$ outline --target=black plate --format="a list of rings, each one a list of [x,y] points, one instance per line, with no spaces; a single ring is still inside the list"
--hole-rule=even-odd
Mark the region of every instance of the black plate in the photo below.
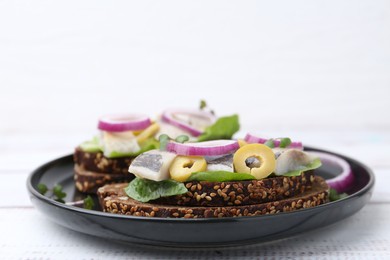
[[[346,198],[312,208],[304,209],[293,212],[251,217],[226,218],[218,219],[182,219],[152,218],[118,215],[101,212],[98,206],[93,210],[89,210],[57,202],[40,194],[37,190],[38,183],[44,183],[50,187],[60,183],[67,194],[67,200],[78,200],[84,198],[83,194],[76,192],[73,181],[73,161],[71,155],[63,157],[47,163],[32,172],[27,181],[27,185],[32,203],[51,220],[72,230],[108,239],[147,245],[162,246],[201,247],[231,246],[270,241],[294,235],[331,224],[350,216],[360,210],[370,199],[374,184],[374,176],[372,171],[360,162],[341,155],[335,154],[347,160],[351,165],[355,178]],[[326,178],[334,174],[334,169],[329,165],[324,164],[317,172]],[[325,151],[316,149],[307,149],[315,151]]]

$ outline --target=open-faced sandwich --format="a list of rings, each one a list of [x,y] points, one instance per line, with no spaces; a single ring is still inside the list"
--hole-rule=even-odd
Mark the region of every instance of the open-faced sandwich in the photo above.
[[[217,140],[213,141],[180,143],[168,139],[164,139],[159,150],[151,150],[141,154],[134,159],[129,168],[129,172],[135,175],[135,179],[128,183],[106,185],[98,189],[98,195],[101,206],[104,211],[113,213],[148,217],[199,218],[250,216],[291,211],[315,206],[328,202],[329,188],[324,179],[315,175],[313,170],[321,166],[320,160],[304,151],[301,143],[292,141],[288,138],[268,139],[258,138],[250,134],[251,138],[240,141],[232,140]]]
[[[116,183],[133,180],[134,175],[127,172],[130,164],[134,158],[144,152],[159,148],[159,143],[157,140],[160,136],[168,134],[175,139],[182,140],[183,133],[187,139],[194,141],[211,140],[222,138],[230,139],[239,129],[238,115],[234,115],[220,118],[216,117],[213,112],[205,109],[167,109],[155,123],[147,116],[136,114],[126,114],[105,116],[99,119],[98,127],[100,134],[91,140],[83,143],[76,148],[74,153],[75,171],[74,177],[76,187],[80,192],[87,193],[95,193],[98,188],[109,183]]]
[[[158,142],[154,137],[159,130],[159,124],[153,123],[149,117],[137,114],[124,114],[122,115],[115,115],[105,116],[99,119],[98,127],[100,134],[89,141],[83,143],[76,148],[74,154],[74,159],[75,165],[74,170],[75,174],[74,176],[76,188],[81,192],[86,193],[95,193],[98,187],[108,183],[114,183],[133,180],[134,175],[128,173],[128,168],[132,160],[138,155],[149,150],[158,148]]]

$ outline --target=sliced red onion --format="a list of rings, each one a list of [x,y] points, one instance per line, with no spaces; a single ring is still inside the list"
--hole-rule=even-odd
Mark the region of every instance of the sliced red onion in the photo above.
[[[341,173],[335,177],[327,180],[326,181],[330,187],[334,189],[339,193],[343,192],[349,188],[352,184],[354,181],[354,176],[351,169],[349,163],[340,157],[328,153],[320,152],[314,152],[310,151],[309,153],[314,156],[319,157],[323,164],[325,163],[333,165],[338,166],[342,169]]]
[[[249,133],[248,132],[244,139],[247,143],[258,143],[262,144],[266,143],[269,139],[260,137],[258,137]],[[301,142],[291,142],[291,143],[288,147],[288,148],[301,149],[302,151],[303,147],[303,146]],[[280,140],[274,139],[276,140],[273,140],[275,147],[279,147],[280,145]]]
[[[135,131],[144,129],[151,125],[151,121],[149,117],[145,115],[137,114],[118,114],[114,115],[107,115],[100,118],[98,124],[98,129],[105,131],[112,132]]]
[[[194,143],[183,143],[172,142],[168,143],[167,147],[167,151],[175,153],[179,155],[190,156],[215,156],[228,154],[233,153],[238,149],[239,149],[239,145],[237,141],[233,140],[212,140],[214,141],[209,141]]]
[[[171,109],[163,112],[162,116],[162,120],[165,122],[175,126],[189,133],[193,136],[197,137],[203,133],[204,129],[200,129],[195,126],[191,124],[191,120],[200,120],[207,121],[205,127],[212,125],[216,121],[216,117],[212,113],[204,111],[199,110],[177,109]],[[180,115],[189,117],[189,120],[180,120]]]

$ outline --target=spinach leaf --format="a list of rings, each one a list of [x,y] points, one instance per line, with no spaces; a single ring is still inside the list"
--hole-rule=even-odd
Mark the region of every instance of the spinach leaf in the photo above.
[[[134,178],[125,189],[126,194],[130,197],[138,201],[143,202],[147,202],[151,200],[157,199],[161,197],[165,197],[183,194],[188,191],[184,184],[173,180],[155,181],[139,178]]]
[[[255,178],[253,175],[245,173],[239,173],[224,171],[212,171],[210,172],[198,172],[192,173],[188,180],[186,181],[201,181],[218,182],[235,181],[250,180],[254,180]]]
[[[140,149],[141,148],[138,152],[128,153],[118,152],[114,151],[107,155],[108,158],[128,157],[135,157],[145,152],[150,150],[159,148],[160,144],[159,143],[156,139],[152,138],[150,138],[148,139],[140,145]]]
[[[322,165],[321,160],[318,158],[317,158],[312,161],[312,162],[305,166],[304,166],[300,169],[293,171],[288,172],[282,175],[285,176],[299,176],[302,172],[312,170],[318,168]]]
[[[198,137],[198,142],[204,141],[222,139],[231,139],[234,134],[238,131],[240,127],[239,123],[239,119],[238,115],[231,115],[233,116],[221,117],[212,125],[206,128],[203,134]]]
[[[96,135],[93,139],[82,143],[80,146],[80,147],[83,151],[93,153],[102,151],[102,148],[100,144],[99,139]]]

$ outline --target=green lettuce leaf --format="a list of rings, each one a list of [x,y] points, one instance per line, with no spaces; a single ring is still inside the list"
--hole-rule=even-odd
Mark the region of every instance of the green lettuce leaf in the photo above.
[[[348,196],[348,194],[346,193],[339,193],[334,189],[331,188],[329,192],[329,200],[332,201],[336,201],[340,199],[342,199]]]
[[[234,134],[238,131],[240,127],[239,123],[239,119],[238,115],[231,115],[233,116],[221,117],[212,125],[206,128],[203,134],[198,137],[198,142],[204,141],[222,139],[231,139]]]
[[[153,149],[158,149],[159,147],[159,143],[156,139],[152,137],[141,143],[139,151],[134,153],[126,153],[118,152],[114,151],[107,155],[105,155],[109,158],[128,157],[133,157],[137,156],[142,153]],[[100,144],[99,138],[97,136],[90,140],[85,142],[80,145],[80,147],[83,151],[88,152],[94,153],[95,152],[104,152],[103,148]]]
[[[237,181],[250,180],[254,180],[255,178],[254,176],[246,173],[239,173],[224,171],[212,171],[210,172],[198,172],[192,173],[188,180],[189,181],[203,181],[216,182]]]
[[[139,178],[135,178],[134,180],[129,183],[128,187],[125,188],[125,191],[128,196],[138,201],[143,202],[147,202],[151,200],[157,199],[161,197],[165,197],[183,194],[188,191],[184,184],[173,180],[155,181],[144,179]]]
[[[288,172],[282,175],[285,176],[299,176],[302,172],[312,170],[318,168],[322,165],[321,160],[318,158],[317,158],[312,161],[312,162],[298,170]]]
[[[99,139],[96,135],[93,139],[82,143],[80,146],[80,147],[83,151],[92,153],[97,152],[101,152],[102,150],[102,148],[100,144]]]
[[[131,153],[127,153],[119,152],[114,151],[107,155],[105,156],[109,158],[128,157],[135,157],[147,151],[154,149],[158,149],[159,147],[159,143],[156,139],[152,138],[149,138],[140,145],[140,150],[136,152]]]

